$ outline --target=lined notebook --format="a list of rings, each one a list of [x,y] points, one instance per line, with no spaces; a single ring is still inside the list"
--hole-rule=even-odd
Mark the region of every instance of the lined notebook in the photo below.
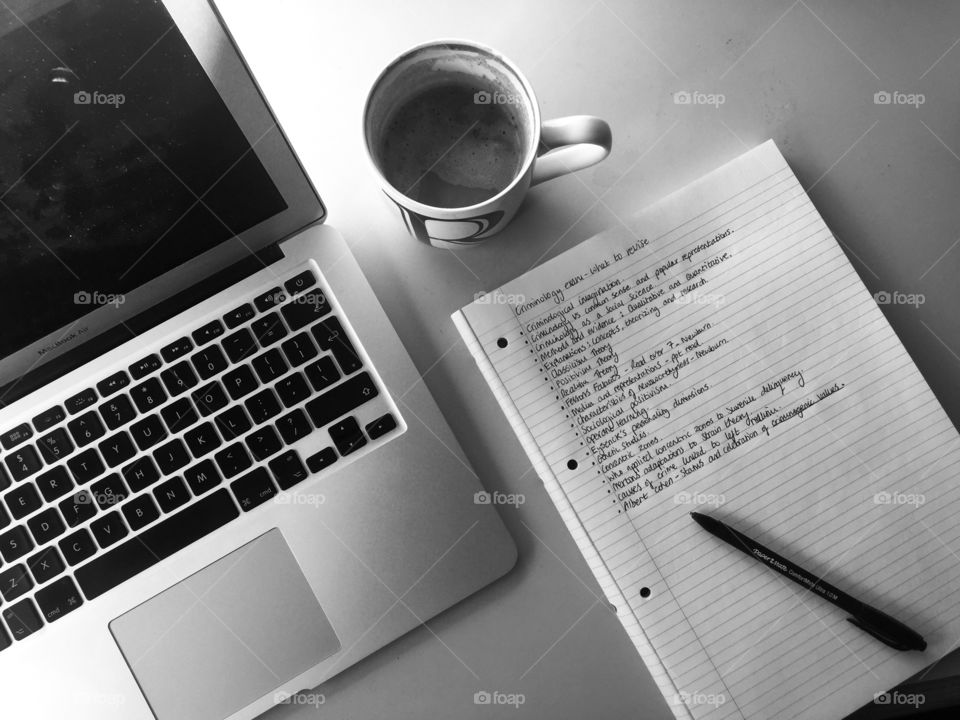
[[[960,640],[960,439],[951,423],[772,140],[767,142],[640,213],[630,222],[588,240],[453,314],[454,321],[602,589],[677,718],[841,718],[940,658]],[[848,623],[846,614],[704,532],[688,515],[695,510],[710,514],[920,632],[929,644],[925,653],[895,651]]]

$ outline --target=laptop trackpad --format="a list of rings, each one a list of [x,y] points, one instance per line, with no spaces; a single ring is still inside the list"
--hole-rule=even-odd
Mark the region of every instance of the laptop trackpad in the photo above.
[[[225,718],[340,650],[340,643],[280,531],[273,529],[112,621],[109,627],[151,708],[158,720],[207,720]]]

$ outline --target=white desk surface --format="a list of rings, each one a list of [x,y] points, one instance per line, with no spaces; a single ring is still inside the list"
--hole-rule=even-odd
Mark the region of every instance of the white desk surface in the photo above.
[[[397,1],[219,0],[220,9],[330,211],[329,222],[342,232],[487,488],[525,494],[526,504],[502,513],[521,551],[515,572],[323,686],[323,707],[279,707],[268,715],[277,718],[669,718],[673,717],[610,611],[594,603],[598,588],[450,321],[449,313],[543,260],[555,255],[767,138],[775,139],[870,290],[925,294],[922,306],[887,306],[884,311],[956,424],[960,419],[960,201],[960,98],[955,81],[960,65],[960,4],[950,2],[678,0]],[[428,248],[407,237],[399,217],[379,192],[363,156],[359,121],[365,94],[384,63],[411,45],[440,37],[464,37],[495,46],[517,62],[536,88],[544,118],[580,113],[601,115],[613,126],[614,153],[597,167],[551,182],[532,191],[521,214],[504,233],[479,248],[455,252]],[[674,104],[674,91],[722,92],[726,102],[720,108]],[[525,694],[520,708],[474,705],[473,694],[480,690]],[[924,94],[921,107],[874,104],[876,91]],[[931,673],[960,672],[960,661],[950,660]]]

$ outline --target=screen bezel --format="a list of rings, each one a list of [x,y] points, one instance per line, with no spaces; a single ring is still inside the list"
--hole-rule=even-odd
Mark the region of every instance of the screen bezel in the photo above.
[[[326,220],[326,210],[215,6],[211,0],[161,0],[176,25],[286,203],[286,209],[127,293],[122,304],[103,305],[0,360],[0,386],[5,386],[24,374],[65,355],[110,329],[198,283],[220,270],[248,257],[312,224]]]

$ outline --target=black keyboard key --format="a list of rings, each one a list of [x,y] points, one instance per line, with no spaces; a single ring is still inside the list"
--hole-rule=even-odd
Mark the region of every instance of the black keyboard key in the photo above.
[[[23,423],[0,435],[0,442],[5,450],[10,450],[29,439],[33,435],[33,431],[28,423]]]
[[[87,490],[81,490],[76,492],[68,498],[60,502],[58,506],[69,527],[75,527],[92,518],[97,512],[93,497]]]
[[[273,343],[278,341],[287,335],[287,330],[279,316],[275,311],[254,321],[251,325],[251,329],[261,347],[266,347]]]
[[[328,387],[340,379],[341,375],[335,364],[330,356],[325,355],[305,368],[305,372],[315,391],[320,391]]]
[[[260,424],[266,421],[280,413],[282,409],[273,392],[268,388],[247,399],[244,404],[252,419],[255,425]]]
[[[120,390],[128,385],[130,381],[127,373],[121,370],[109,376],[97,384],[97,390],[101,397],[105,398]]]
[[[98,446],[101,453],[108,466],[112,468],[117,466],[132,458],[136,453],[136,449],[127,432],[122,431],[101,442]]]
[[[70,577],[64,577],[48,586],[37,591],[35,599],[43,617],[48,623],[52,623],[82,605],[83,600],[73,581]]]
[[[225,411],[216,417],[216,423],[217,427],[225,441],[230,441],[238,438],[251,429],[252,425],[242,406],[235,406]]]
[[[37,442],[38,447],[43,458],[48,464],[52,464],[65,457],[74,450],[74,446],[69,437],[65,428],[60,427],[39,438]]]
[[[0,504],[0,530],[10,524],[11,521],[9,516],[5,510],[2,504]]]
[[[35,481],[43,497],[46,502],[51,502],[61,497],[73,489],[74,485],[64,466],[57,466],[39,475]]]
[[[281,401],[285,407],[289,408],[300,403],[308,398],[313,394],[301,372],[296,372],[277,382],[274,387]]]
[[[16,486],[3,497],[14,520],[18,520],[23,518],[40,508],[43,504],[39,494],[32,483],[25,483]]]
[[[254,308],[248,303],[246,303],[226,314],[223,319],[229,329],[235,328],[254,317],[255,313]]]
[[[345,456],[359,449],[367,444],[367,440],[359,425],[354,417],[349,417],[337,422],[329,428],[329,434],[341,456]]]
[[[118,511],[112,511],[103,515],[92,522],[90,528],[93,534],[101,548],[106,548],[114,544],[123,538],[128,535],[128,531]]]
[[[223,324],[218,320],[214,320],[199,328],[192,333],[192,338],[197,346],[201,346],[220,336],[225,332]]]
[[[76,570],[74,576],[87,599],[93,599],[162,560],[170,556],[236,518],[240,514],[226,489],[221,489],[203,498],[173,515],[145,530],[137,536],[119,545]]]
[[[131,426],[130,430],[134,440],[140,450],[146,450],[163,440],[167,436],[167,432],[160,420],[159,415],[155,414],[147,417],[139,421]]]
[[[180,359],[192,350],[193,346],[189,338],[182,337],[161,349],[161,355],[166,362],[170,363]]]
[[[248,394],[257,388],[259,384],[248,365],[241,365],[223,376],[223,382],[231,398],[235,400],[239,399]]]
[[[56,548],[51,546],[41,550],[27,559],[27,564],[33,577],[37,584],[42,584],[47,582],[65,570],[65,564]]]
[[[300,409],[296,409],[277,419],[276,426],[279,431],[281,436],[286,444],[291,444],[304,437],[310,434],[313,429],[308,420],[304,412]]]
[[[167,397],[159,380],[154,377],[147,380],[131,389],[130,394],[139,411],[142,413],[148,412],[159,406],[166,401]]]
[[[15,526],[0,535],[0,554],[7,563],[14,562],[34,549],[34,545],[26,530],[23,526]]]
[[[273,476],[280,488],[285,490],[290,488],[307,478],[308,473],[299,456],[294,450],[288,450],[267,463]]]
[[[2,464],[0,464],[0,491],[4,490],[11,486],[12,482]]]
[[[42,628],[43,622],[32,601],[27,598],[3,610],[2,615],[14,639],[20,641]]]
[[[67,426],[77,446],[82,447],[90,443],[95,441],[104,435],[106,431],[98,415],[95,411],[91,410],[77,417],[69,422]]]
[[[227,360],[219,346],[213,345],[194,354],[191,358],[193,364],[201,379],[208,379],[228,368],[228,364]]]
[[[78,485],[86,483],[98,477],[105,472],[106,468],[95,450],[92,448],[75,456],[68,460],[67,465],[75,481]]]
[[[153,493],[160,507],[164,513],[169,513],[188,502],[191,496],[186,486],[180,477],[175,477],[166,481],[154,488]]]
[[[160,479],[160,474],[151,458],[147,457],[139,458],[129,465],[125,466],[121,471],[123,478],[130,490],[134,493],[138,492],[148,487]]]
[[[262,383],[268,383],[284,374],[289,369],[282,355],[278,349],[272,348],[253,359],[252,365]]]
[[[151,354],[130,366],[128,369],[133,379],[137,380],[142,378],[157,370],[161,367],[162,363],[158,355]]]
[[[110,430],[114,430],[132,421],[136,416],[136,412],[127,395],[123,394],[100,405],[98,409],[105,423]]]
[[[329,314],[331,310],[330,305],[321,290],[317,289],[296,297],[280,310],[292,331],[299,330]]]
[[[245,441],[252,454],[257,461],[261,461],[280,451],[283,446],[283,444],[273,427],[268,425],[258,429],[246,437]]]
[[[227,336],[221,343],[223,348],[231,362],[237,363],[252,356],[257,350],[257,346],[253,336],[247,328],[243,328]]]
[[[1,651],[11,646],[13,642],[8,634],[2,624],[0,624],[0,651]]]
[[[191,453],[195,458],[199,458],[209,452],[213,451],[221,445],[221,441],[211,422],[205,422],[185,434],[184,438]]]
[[[222,479],[214,464],[211,460],[207,459],[189,468],[184,471],[184,477],[194,495],[198,496],[208,491],[222,482]]]
[[[50,507],[37,514],[30,518],[27,522],[28,527],[37,545],[40,546],[45,544],[64,533],[66,528],[55,507]]]
[[[219,468],[225,478],[230,478],[249,468],[252,464],[249,456],[241,443],[237,442],[225,448],[216,454],[214,457]]]
[[[327,447],[307,458],[307,466],[312,473],[316,473],[334,463],[339,458],[332,447]]]
[[[174,439],[155,450],[153,456],[163,476],[172,474],[189,463],[191,458],[183,442],[179,439]]]
[[[90,407],[97,402],[98,398],[97,394],[93,388],[88,388],[65,400],[64,405],[68,413],[72,415]]]
[[[197,385],[198,380],[196,375],[187,361],[183,361],[161,372],[160,376],[169,394],[174,397],[184,392]]]
[[[286,301],[287,297],[286,293],[278,287],[275,287],[254,299],[254,303],[258,311],[262,313]]]
[[[314,326],[311,330],[320,348],[331,352],[345,375],[350,374],[360,369],[362,363],[340,322],[337,317],[331,317]]]
[[[51,408],[36,416],[32,420],[33,424],[37,432],[42,432],[62,421],[66,418],[66,414],[63,408],[59,405]]]
[[[316,278],[311,270],[305,270],[284,283],[284,287],[289,295],[293,296],[316,284]]]
[[[120,504],[128,495],[126,488],[118,473],[114,473],[92,485],[90,491],[95,501],[102,511],[106,511]]]
[[[281,346],[292,367],[297,367],[311,360],[317,356],[318,352],[316,347],[308,334],[304,332],[296,335],[284,341]]]
[[[74,566],[88,558],[95,553],[97,548],[92,537],[86,529],[81,529],[67,536],[58,543],[61,552],[69,565]]]
[[[185,430],[199,421],[199,416],[188,398],[182,398],[165,406],[161,411],[161,415],[170,433],[175,434]]]
[[[319,429],[336,419],[350,412],[378,395],[378,391],[368,373],[364,372],[345,381],[313,399],[307,403],[306,408],[314,425]]]
[[[158,518],[160,514],[155,503],[150,494],[142,494],[122,506],[121,510],[132,531],[138,531]]]
[[[42,466],[40,458],[32,445],[28,445],[23,447],[8,455],[4,459],[11,477],[16,481],[22,480],[38,471]]]
[[[276,495],[277,491],[266,469],[260,467],[231,483],[231,488],[239,503],[242,510],[246,512],[263,503]]]
[[[191,396],[202,416],[206,417],[222,409],[228,405],[229,401],[222,387],[219,382],[214,381],[193,392]]]
[[[397,427],[397,423],[392,414],[388,413],[367,424],[365,428],[368,435],[371,439],[376,439],[388,433]]]
[[[27,570],[27,566],[23,564],[16,564],[0,572],[0,592],[5,600],[9,602],[19,598],[33,588],[33,582]]]

